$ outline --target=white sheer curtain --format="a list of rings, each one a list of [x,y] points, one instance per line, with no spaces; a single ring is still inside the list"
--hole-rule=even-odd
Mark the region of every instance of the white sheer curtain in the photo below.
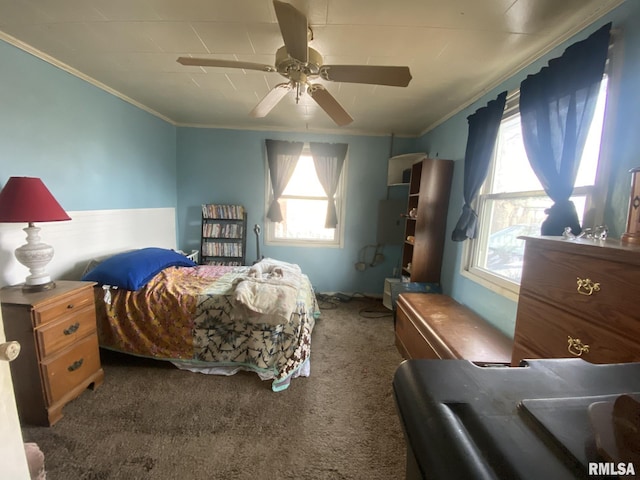
[[[304,145],[304,142],[291,142],[267,139],[266,142],[267,156],[272,189],[273,193],[273,200],[270,205],[267,215],[268,219],[274,222],[281,222],[283,219],[281,208],[278,201],[287,185],[294,171]]]
[[[325,228],[335,228],[338,223],[338,219],[335,201],[335,196],[347,151],[349,145],[340,143],[338,144],[318,143],[310,142],[311,153],[319,180],[328,198],[327,212],[325,222]]]

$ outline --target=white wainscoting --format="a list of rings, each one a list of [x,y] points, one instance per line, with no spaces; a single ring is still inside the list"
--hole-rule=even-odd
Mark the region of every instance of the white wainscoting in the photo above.
[[[40,236],[43,242],[55,247],[55,256],[46,269],[54,280],[59,279],[79,280],[87,264],[91,259],[104,257],[117,252],[146,247],[176,248],[175,208],[151,208],[149,209],[128,209],[67,212],[72,219],[71,221],[40,223],[35,225],[41,228]],[[24,282],[29,271],[15,259],[14,250],[25,243],[26,234],[22,230],[27,224],[0,224],[0,286],[12,285]]]

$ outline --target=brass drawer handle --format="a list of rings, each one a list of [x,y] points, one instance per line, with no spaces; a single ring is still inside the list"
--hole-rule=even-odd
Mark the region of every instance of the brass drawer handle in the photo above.
[[[71,372],[72,372],[78,369],[82,366],[83,362],[83,358],[78,359],[80,360],[75,361],[72,365],[68,366],[68,371]]]
[[[568,335],[568,352],[573,355],[579,357],[584,353],[588,353],[590,348],[588,344],[583,344],[581,340],[577,338],[575,339]]]
[[[596,292],[600,291],[600,283],[594,282],[588,278],[582,279],[579,277],[577,277],[577,291],[579,294],[589,296]]]
[[[70,335],[76,332],[78,329],[80,325],[79,322],[77,322],[75,323],[67,328],[68,329],[63,330],[64,335]]]

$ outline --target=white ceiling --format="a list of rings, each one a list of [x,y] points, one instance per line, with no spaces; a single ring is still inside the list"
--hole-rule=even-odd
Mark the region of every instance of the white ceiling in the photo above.
[[[446,119],[544,53],[624,1],[615,0],[289,0],[307,16],[315,38],[309,45],[322,53],[325,64],[409,65],[413,78],[408,88],[325,82],[326,87],[355,120],[340,130],[308,96],[297,104],[291,93],[266,117],[257,120],[247,115],[272,86],[285,80],[279,74],[235,69],[182,66],[175,61],[179,55],[274,64],[275,52],[283,43],[271,0],[0,0],[0,30],[6,34],[0,37],[90,80],[175,124],[277,130],[341,131],[357,133],[417,135]]]

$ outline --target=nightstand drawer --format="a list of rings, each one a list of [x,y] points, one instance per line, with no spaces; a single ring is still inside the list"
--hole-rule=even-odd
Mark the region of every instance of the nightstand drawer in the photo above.
[[[49,356],[63,349],[92,332],[96,331],[95,311],[92,305],[77,311],[74,316],[66,316],[55,322],[50,322],[35,330],[36,334],[36,339],[40,353],[40,358],[44,359]]]
[[[100,369],[100,361],[97,335],[93,334],[88,337],[79,341],[70,349],[48,360],[43,361],[41,365],[48,400],[51,405],[58,402],[75,387],[81,384]]]
[[[53,320],[63,315],[70,314],[86,306],[93,305],[94,301],[94,294],[92,288],[87,288],[82,290],[73,292],[58,298],[54,301],[34,311],[34,322],[36,327]]]

